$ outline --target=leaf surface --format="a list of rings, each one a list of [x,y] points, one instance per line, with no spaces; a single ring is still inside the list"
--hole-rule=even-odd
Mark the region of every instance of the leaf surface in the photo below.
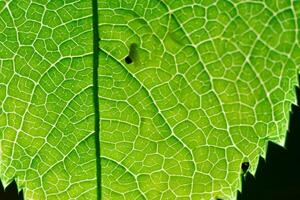
[[[289,107],[295,100],[293,89],[296,82],[297,67],[300,61],[298,25],[299,11],[299,1],[228,1],[154,0],[141,0],[113,1],[98,1],[98,9],[100,43],[98,79],[99,86],[102,199],[209,199],[218,198],[233,199],[238,188],[241,162],[249,162],[252,170],[256,167],[258,156],[265,152],[265,143],[270,140],[282,143],[287,126]],[[0,120],[1,162],[0,175],[5,185],[16,176],[19,187],[24,188],[25,199],[97,199],[97,176],[95,136],[95,108],[93,102],[93,50],[92,1],[24,1],[0,1]],[[132,62],[124,61],[129,56]]]
[[[94,130],[94,112],[92,90],[92,69],[93,37],[91,5],[90,1],[82,0],[77,2],[49,1],[0,1],[0,8],[0,102],[1,178],[5,185],[15,177],[20,188],[24,188],[25,199],[96,199],[96,164],[94,140],[93,134]]]
[[[234,199],[242,171],[241,165],[244,161],[250,162],[251,170],[255,169],[259,154],[264,154],[266,142],[270,140],[282,143],[287,125],[290,103],[294,101],[294,86],[296,82],[297,67],[299,55],[297,24],[298,2],[282,1],[201,1],[183,0],[179,1],[163,0],[135,1],[99,1],[100,41],[100,104],[103,175],[103,191],[104,199],[212,199],[217,198]],[[134,43],[136,47],[131,65],[125,62],[126,56],[131,55],[131,47]]]

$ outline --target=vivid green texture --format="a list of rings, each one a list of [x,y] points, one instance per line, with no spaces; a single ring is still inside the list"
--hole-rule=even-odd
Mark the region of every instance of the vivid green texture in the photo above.
[[[102,174],[102,199],[163,199],[212,199],[216,197],[233,200],[240,183],[241,163],[247,159],[255,170],[258,154],[264,154],[266,141],[270,140],[282,143],[285,135],[290,105],[294,100],[294,87],[300,59],[298,24],[300,9],[299,1],[266,0],[262,1],[193,0],[99,0],[99,30],[100,34],[99,77],[100,131]],[[0,163],[0,177],[6,184],[15,177],[19,186],[24,188],[26,199],[96,199],[96,168],[92,79],[93,40],[91,0],[70,1],[15,0],[0,2]],[[134,62],[127,65],[123,59],[129,54]]]
[[[94,111],[92,93],[92,51],[93,39],[91,1],[81,0],[75,3],[59,1],[18,1],[13,0],[9,2],[0,1],[0,111],[1,165],[0,172],[2,181],[6,183],[15,177],[20,188],[24,188],[25,198],[37,200],[50,199],[96,199],[96,172],[95,151],[93,131],[94,127]]]

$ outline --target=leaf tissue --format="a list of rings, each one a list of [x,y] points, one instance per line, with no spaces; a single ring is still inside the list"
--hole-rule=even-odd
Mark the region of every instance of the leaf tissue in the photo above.
[[[0,177],[6,187],[14,178],[19,188],[23,189],[25,199],[217,199],[234,199],[240,184],[241,164],[248,163],[250,172],[255,170],[260,154],[264,154],[268,140],[283,144],[291,103],[295,102],[294,87],[300,62],[299,30],[300,1],[264,0],[91,0],[68,1],[42,0],[6,0],[0,2]]]

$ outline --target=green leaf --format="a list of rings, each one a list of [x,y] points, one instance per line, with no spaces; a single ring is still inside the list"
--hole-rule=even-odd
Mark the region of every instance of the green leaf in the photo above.
[[[100,51],[93,47],[97,31],[93,27],[93,8],[95,1],[24,1],[0,1],[0,119],[1,163],[0,174],[5,186],[15,177],[19,188],[24,188],[25,199],[98,199],[101,192],[102,199],[205,199],[220,198],[233,199],[238,188],[242,162],[250,162],[251,172],[255,169],[259,154],[264,154],[266,142],[270,140],[282,143],[287,125],[290,104],[295,101],[294,88],[300,57],[298,26],[300,7],[299,1],[235,1],[221,0],[213,2],[205,0],[156,0],[98,1]],[[98,135],[101,143],[101,167],[99,166],[98,147]],[[98,115],[100,115],[100,133],[96,127]],[[94,100],[99,92],[99,109]],[[99,55],[99,66],[93,66],[96,62]],[[96,187],[101,180],[102,188]],[[99,91],[95,92],[97,80]],[[131,62],[125,61],[129,57]]]
[[[0,102],[0,112],[1,166],[0,170],[1,178],[6,186],[15,177],[19,188],[24,188],[25,199],[96,199],[96,172],[94,132],[94,114],[92,84],[93,52],[92,6],[90,1],[83,0],[75,2],[51,1],[0,1],[0,8]]]

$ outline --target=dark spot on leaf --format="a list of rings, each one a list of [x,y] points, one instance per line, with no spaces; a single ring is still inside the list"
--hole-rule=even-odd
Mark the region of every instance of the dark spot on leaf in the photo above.
[[[126,64],[131,64],[133,62],[131,58],[129,57],[131,56],[127,56],[125,59]]]
[[[129,48],[129,52],[126,58],[125,59],[126,64],[130,64],[133,63],[138,64],[140,63],[139,60],[137,51],[138,47],[139,46],[135,43],[131,43],[133,44],[130,44]]]
[[[247,173],[246,172],[248,169],[250,165],[249,162],[243,162],[241,166],[241,167],[243,171],[243,173]]]

